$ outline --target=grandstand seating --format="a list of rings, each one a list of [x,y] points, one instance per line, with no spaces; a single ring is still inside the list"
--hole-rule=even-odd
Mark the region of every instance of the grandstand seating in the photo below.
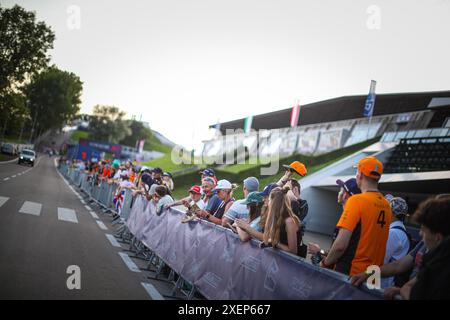
[[[450,166],[450,137],[425,137],[421,138],[407,138],[401,139],[399,144],[394,149],[385,167],[385,173],[400,173],[417,172],[438,171],[449,170]]]
[[[237,159],[242,159],[245,157],[239,154],[245,150],[254,156],[258,155],[265,157],[274,155],[287,156],[297,153],[308,155],[316,155],[329,152],[368,140],[378,136],[381,136],[384,132],[395,119],[391,116],[374,117],[370,124],[368,119],[364,118],[308,125],[294,128],[286,128],[266,130],[262,130],[258,132],[253,131],[247,134],[241,132],[224,136],[220,136],[208,141],[204,141],[203,158],[210,158],[223,159],[225,154],[229,154],[237,150]]]

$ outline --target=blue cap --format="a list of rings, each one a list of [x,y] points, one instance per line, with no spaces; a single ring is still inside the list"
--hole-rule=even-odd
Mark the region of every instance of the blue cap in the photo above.
[[[155,167],[152,171],[155,173],[163,174],[163,170],[159,167]]]
[[[336,184],[342,188],[344,188],[345,191],[351,195],[362,193],[358,186],[355,178],[351,178],[346,181],[345,182],[339,179],[336,182]]]
[[[150,187],[150,186],[154,184],[154,181],[150,175],[151,174],[145,173],[144,173],[141,178],[141,181]]]
[[[258,194],[262,196],[265,197],[269,196],[270,192],[275,188],[279,186],[275,183],[271,183],[271,184],[266,185],[263,191]]]
[[[215,176],[215,171],[211,168],[206,168],[208,169],[204,169],[203,171],[200,171],[200,174],[202,174],[206,176],[213,177]]]
[[[254,192],[259,190],[259,182],[257,178],[253,177],[248,177],[243,181],[244,183],[244,187],[250,192]]]

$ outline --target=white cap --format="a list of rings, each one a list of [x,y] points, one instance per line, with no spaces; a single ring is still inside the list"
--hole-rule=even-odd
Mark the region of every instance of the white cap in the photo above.
[[[215,190],[230,189],[234,188],[233,187],[231,183],[227,180],[223,179],[224,180],[219,180],[215,188]]]
[[[144,170],[148,170],[150,169],[146,166],[142,166],[140,170],[140,172],[143,172]]]

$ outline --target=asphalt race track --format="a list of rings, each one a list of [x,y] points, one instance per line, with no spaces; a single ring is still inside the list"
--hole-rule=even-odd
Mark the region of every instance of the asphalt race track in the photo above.
[[[113,235],[115,226],[110,225],[111,218],[107,215],[102,215],[98,208],[86,202],[81,193],[73,191],[57,171],[54,159],[43,155],[38,157],[34,168],[15,163],[0,163],[0,299],[161,299],[170,292],[170,287],[167,283],[147,278],[152,274],[145,270],[145,261],[129,258],[133,254],[126,251],[128,245],[116,243]],[[74,271],[67,272],[69,266],[79,266],[80,289],[69,289],[67,284]]]

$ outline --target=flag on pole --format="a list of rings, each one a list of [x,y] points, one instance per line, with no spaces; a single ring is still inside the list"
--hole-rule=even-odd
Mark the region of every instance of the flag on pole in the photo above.
[[[364,117],[372,117],[373,112],[375,103],[375,93],[376,81],[372,80],[371,81],[370,90],[366,100],[364,110],[364,114],[363,112]]]
[[[210,128],[218,130],[222,129],[221,128],[221,123],[217,123],[217,124],[211,126]]]
[[[253,116],[250,116],[245,119],[244,127],[244,131],[245,133],[249,133],[250,131],[252,126]]]
[[[142,153],[144,149],[145,139],[143,139],[139,141],[139,145],[138,152],[140,154]]]
[[[299,119],[300,110],[300,106],[298,102],[292,109],[291,113],[290,126],[293,127],[297,127]]]

